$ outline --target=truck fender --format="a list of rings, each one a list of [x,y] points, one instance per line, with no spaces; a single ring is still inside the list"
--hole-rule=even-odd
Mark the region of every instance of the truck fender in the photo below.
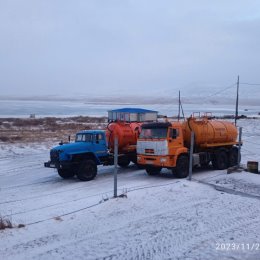
[[[95,154],[91,152],[83,152],[81,153],[74,153],[76,154],[72,153],[71,155],[72,157],[72,161],[77,162],[78,162],[89,159],[93,160],[98,165],[102,164],[101,163],[99,159],[96,155],[97,154]]]

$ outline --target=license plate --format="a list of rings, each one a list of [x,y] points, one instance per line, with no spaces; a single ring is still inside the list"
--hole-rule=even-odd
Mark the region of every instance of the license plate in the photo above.
[[[154,162],[149,160],[148,161],[147,159],[146,164],[152,164],[150,165],[154,164]]]
[[[50,164],[51,169],[52,168],[55,168],[55,164]]]

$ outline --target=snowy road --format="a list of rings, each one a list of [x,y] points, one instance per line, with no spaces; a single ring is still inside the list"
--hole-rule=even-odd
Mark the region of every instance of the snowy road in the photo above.
[[[0,259],[119,259],[256,259],[260,259],[260,176],[243,172],[227,175],[225,171],[200,170],[194,173],[194,181],[180,180],[172,177],[169,171],[165,170],[161,176],[147,176],[144,170],[139,170],[133,165],[126,169],[120,169],[118,178],[119,194],[125,192],[126,197],[112,199],[113,191],[113,167],[100,167],[98,177],[92,182],[81,182],[76,179],[68,180],[61,179],[54,170],[43,168],[43,162],[48,159],[48,151],[45,147],[10,149],[2,149],[0,156],[0,214],[9,218],[16,224],[25,224],[25,228],[18,228],[0,231]],[[252,136],[259,136],[259,126],[256,124],[245,130],[245,137],[248,141],[253,142],[254,146],[246,144],[243,156],[244,162],[251,158],[249,153],[254,153],[259,157],[259,140],[253,139]],[[217,190],[212,185],[217,185],[235,193]],[[250,131],[254,131],[254,135],[250,135]]]
[[[87,207],[100,202],[102,199],[106,199],[113,196],[113,167],[99,167],[99,173],[95,181],[87,182],[80,182],[77,178],[69,180],[64,180],[60,178],[55,170],[43,168],[44,156],[47,160],[48,151],[40,151],[32,156],[26,155],[16,156],[11,160],[0,161],[0,168],[6,170],[1,175],[1,191],[3,195],[0,200],[2,215],[12,216],[13,221],[19,221],[25,224],[36,222],[57,216],[63,215],[82,208],[82,206]],[[119,169],[118,183],[119,193],[123,193],[126,189],[131,190],[151,185],[152,184],[158,185],[165,184],[176,181],[175,179],[164,178],[156,180],[147,178],[145,171],[139,171],[133,164],[127,169]],[[11,163],[15,159],[15,164]],[[20,174],[22,170],[23,174]]]

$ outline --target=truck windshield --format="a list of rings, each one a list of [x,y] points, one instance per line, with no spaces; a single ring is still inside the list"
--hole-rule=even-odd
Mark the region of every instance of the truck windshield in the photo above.
[[[76,137],[75,142],[91,142],[92,140],[92,134],[77,134]]]
[[[166,138],[167,136],[167,128],[148,128],[146,129],[142,129],[140,136],[140,138],[146,139],[153,138]]]

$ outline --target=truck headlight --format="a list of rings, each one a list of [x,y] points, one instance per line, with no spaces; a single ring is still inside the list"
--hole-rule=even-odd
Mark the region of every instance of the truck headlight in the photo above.
[[[137,161],[140,161],[141,159],[141,157],[139,156],[137,156]]]
[[[160,161],[162,163],[164,163],[168,160],[165,158],[161,158]]]

